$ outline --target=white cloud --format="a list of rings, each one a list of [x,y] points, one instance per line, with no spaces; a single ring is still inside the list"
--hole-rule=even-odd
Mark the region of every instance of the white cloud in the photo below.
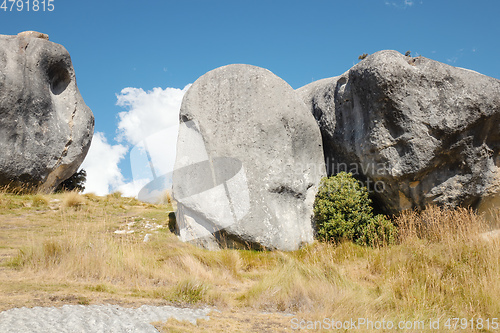
[[[81,167],[87,171],[86,193],[92,192],[98,195],[104,195],[118,190],[125,196],[136,196],[143,187],[155,178],[173,170],[177,139],[180,107],[184,94],[191,85],[187,85],[184,89],[170,88],[155,88],[149,92],[139,88],[124,88],[117,96],[117,104],[127,110],[118,114],[117,139],[121,144],[113,145],[108,143],[103,133],[95,132],[93,140],[88,155]],[[126,183],[118,164],[127,156],[133,173],[133,180]]]
[[[133,181],[126,183],[124,183],[116,188],[116,190],[122,193],[122,196],[127,197],[136,197],[139,192],[149,181],[149,179],[134,179]]]
[[[117,104],[129,110],[118,114],[119,120],[118,129],[119,133],[118,140],[122,141],[124,140],[133,145],[137,145],[146,138],[155,133],[178,124],[178,118],[180,106],[184,95],[190,85],[183,89],[171,88],[156,88],[147,92],[140,88],[125,88],[117,96]]]
[[[415,3],[415,1],[411,0],[407,0],[391,1],[385,0],[384,3],[384,4],[388,6],[392,6],[398,8],[405,8],[413,6]],[[419,4],[422,5],[424,1],[420,1]]]
[[[476,48],[472,48],[470,51],[472,53],[469,53],[469,51],[468,47],[467,49],[463,48],[461,48],[457,50],[453,56],[447,58],[446,61],[451,64],[455,64],[460,62],[459,61],[463,58],[464,54],[468,55],[476,52]]]
[[[121,171],[118,167],[118,163],[123,159],[127,151],[127,147],[120,145],[110,145],[104,135],[104,133],[96,132],[92,140],[91,146],[86,158],[81,166],[87,173],[87,179],[85,185],[85,193],[94,193],[98,195],[104,195],[109,193],[111,189],[115,189],[119,186],[123,184],[123,177]]]
[[[156,88],[147,92],[139,88],[124,88],[117,97],[117,105],[124,107],[127,111],[119,113],[118,136],[118,141],[125,141],[134,146],[130,153],[130,162],[134,181],[134,185],[123,186],[121,191],[136,195],[146,183],[160,177],[173,170],[175,158],[179,119],[179,112],[183,97],[190,85],[187,85],[184,89],[168,88]]]

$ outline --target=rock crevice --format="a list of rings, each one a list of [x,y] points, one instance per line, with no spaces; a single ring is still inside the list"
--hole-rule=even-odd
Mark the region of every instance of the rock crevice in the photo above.
[[[328,173],[333,174],[339,171],[338,166],[345,163],[359,165],[358,170],[367,170],[354,175],[361,179],[384,184],[384,190],[371,193],[388,211],[394,213],[409,208],[422,208],[431,203],[447,206],[474,206],[493,193],[498,193],[500,169],[497,162],[500,149],[500,81],[472,71],[457,68],[422,57],[411,58],[394,51],[386,50],[370,55],[341,76],[314,82],[297,90],[320,126],[324,145]]]

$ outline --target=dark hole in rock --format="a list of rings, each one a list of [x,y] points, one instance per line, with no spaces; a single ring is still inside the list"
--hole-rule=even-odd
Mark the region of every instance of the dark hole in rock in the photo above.
[[[58,95],[62,93],[67,87],[71,81],[70,75],[68,71],[65,67],[63,63],[56,63],[49,68],[48,75],[50,86],[51,91],[54,95]]]

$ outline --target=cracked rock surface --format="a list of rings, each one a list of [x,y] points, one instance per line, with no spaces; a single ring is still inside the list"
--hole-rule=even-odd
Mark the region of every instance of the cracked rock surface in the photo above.
[[[76,172],[87,154],[93,134],[94,124],[93,114],[84,102],[77,87],[74,71],[69,53],[63,46],[49,41],[47,35],[34,32],[25,32],[15,36],[0,35],[0,152],[0,185],[8,185],[21,186],[25,185],[40,186],[42,190],[49,191]]]
[[[412,58],[395,51],[385,50],[369,56],[341,76],[320,80],[300,88],[298,92],[309,106],[321,129],[328,171],[331,175],[341,171],[351,171],[360,179],[378,187],[369,188],[384,207],[390,212],[397,212],[405,209],[422,208],[431,203],[449,207],[464,206],[478,207],[499,199],[500,190],[500,81],[473,71],[455,67],[422,57]]]

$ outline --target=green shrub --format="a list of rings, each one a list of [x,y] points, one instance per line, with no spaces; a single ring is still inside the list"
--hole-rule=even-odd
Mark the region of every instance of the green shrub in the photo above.
[[[360,184],[350,173],[341,172],[338,174],[328,178],[326,177],[322,179],[314,204],[314,216],[316,225],[317,239],[324,241],[340,242],[345,240],[349,240],[361,245],[376,246],[388,245],[394,243],[397,231],[394,225],[383,215],[373,215],[371,204],[367,189]]]

